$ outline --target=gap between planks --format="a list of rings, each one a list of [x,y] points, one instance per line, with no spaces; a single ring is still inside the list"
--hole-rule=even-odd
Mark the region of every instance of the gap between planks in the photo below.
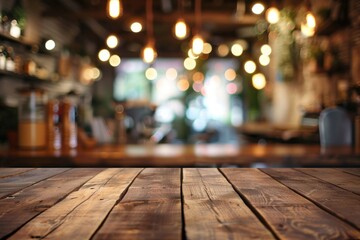
[[[302,197],[306,199],[324,211],[346,223],[353,227],[359,231],[360,230],[359,226],[359,222],[356,217],[352,216],[352,213],[344,212],[343,209],[337,209],[336,205],[333,205],[333,203],[329,203],[326,201],[322,204],[321,200],[313,197],[307,196],[306,192],[302,192],[305,190],[297,189],[296,184],[292,184],[293,178],[288,177],[289,173],[286,174],[286,175],[290,182],[286,182],[286,179],[280,179],[281,177],[282,171],[292,171],[295,173],[302,174],[311,178],[313,178],[323,184],[323,187],[328,188],[328,185],[333,193],[337,187],[340,190],[345,194],[347,193],[352,195],[357,198],[350,198],[353,202],[357,200],[358,201],[359,196],[347,190],[342,189],[335,185],[318,178],[296,170],[289,168],[283,168],[281,169],[260,169],[263,173],[267,175],[273,179],[277,182],[283,185],[295,193]],[[308,186],[303,181],[301,186]],[[276,175],[278,170],[279,172],[277,177]],[[351,221],[355,219],[355,222]],[[306,181],[306,178],[303,180]]]
[[[323,182],[330,184],[334,186],[350,192],[357,195],[360,195],[360,176],[353,175],[347,172],[342,171],[338,169],[332,169],[328,168],[324,169],[320,168],[295,168],[293,169],[297,171],[318,179]]]
[[[327,211],[325,211],[287,186],[279,182],[271,176],[257,169],[244,169],[241,171],[234,169],[225,169],[222,169],[222,171],[237,190],[247,198],[256,209],[266,220],[276,233],[282,239],[295,239],[312,238],[316,239],[323,238],[333,238],[334,236],[341,237],[345,239],[359,239],[360,233],[357,229]],[[308,219],[309,217],[313,218],[310,223]]]
[[[245,204],[254,214],[259,220],[269,231],[275,239],[279,240],[280,239],[278,235],[277,235],[275,231],[261,214],[257,211],[256,207],[254,207],[246,196],[236,189],[236,188],[230,180],[223,171],[219,168],[218,169],[219,171],[226,180],[232,187],[233,189],[239,196],[243,201]]]
[[[93,233],[97,230],[108,213],[114,206],[118,200],[118,198],[123,196],[123,192],[138,174],[142,169],[135,169],[128,172],[123,169],[107,168],[100,172],[92,178],[87,181],[77,190],[73,191],[62,200],[44,212],[28,223],[11,237],[23,239],[28,238],[43,238],[82,239],[89,239]],[[82,218],[88,213],[97,214],[100,210],[100,214],[96,217]],[[111,191],[110,196],[101,194]],[[118,182],[124,175],[126,175],[123,181]],[[88,225],[88,228],[81,227],[82,224]],[[103,200],[102,205],[97,205]]]

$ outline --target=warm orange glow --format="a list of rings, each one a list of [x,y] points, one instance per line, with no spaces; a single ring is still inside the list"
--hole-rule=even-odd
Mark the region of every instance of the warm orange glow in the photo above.
[[[186,91],[189,87],[190,85],[187,79],[183,78],[181,79],[177,82],[177,86],[180,91]]]
[[[256,73],[258,74],[254,74],[252,78],[252,84],[256,89],[260,90],[264,88],[266,84],[266,80],[265,76],[261,73]]]
[[[204,42],[200,35],[195,35],[192,41],[192,50],[194,54],[198,55],[202,53],[204,46]]]
[[[253,13],[258,15],[262,13],[265,9],[264,5],[261,3],[255,3],[252,8],[252,11]]]
[[[142,24],[139,22],[133,22],[130,26],[131,31],[135,33],[137,33],[141,31],[142,29]]]
[[[250,60],[246,62],[245,61],[244,67],[245,71],[250,74],[255,72],[256,68],[256,66],[255,62],[254,62]]]
[[[226,70],[224,75],[226,80],[231,81],[233,81],[236,77],[236,73],[234,69],[230,68]]]
[[[155,59],[157,55],[157,54],[152,45],[150,44],[148,44],[143,50],[143,61],[146,63],[152,63]]]
[[[120,0],[109,0],[108,3],[108,15],[112,18],[117,18],[122,15],[122,4]]]
[[[157,73],[156,69],[152,68],[149,68],[145,71],[145,75],[148,80],[155,80],[157,77]]]
[[[187,37],[188,33],[187,26],[183,19],[178,19],[178,20],[175,25],[175,34],[176,38],[180,39],[181,40]]]
[[[108,37],[106,41],[108,47],[111,48],[115,48],[118,44],[118,39],[115,35],[112,35],[108,36]]]
[[[278,22],[280,17],[280,15],[279,11],[276,7],[273,7],[269,8],[266,12],[266,17],[267,21],[271,24],[274,24]]]
[[[184,61],[184,65],[185,69],[189,70],[193,70],[196,66],[196,62],[195,60],[190,58],[186,58]]]
[[[194,82],[201,83],[204,79],[204,74],[201,72],[195,72],[192,77],[192,78]]]

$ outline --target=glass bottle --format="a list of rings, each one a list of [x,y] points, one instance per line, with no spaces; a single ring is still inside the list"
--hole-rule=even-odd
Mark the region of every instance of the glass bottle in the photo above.
[[[6,70],[9,71],[14,72],[15,70],[14,53],[13,49],[12,47],[8,47],[7,50],[6,66]]]
[[[75,104],[68,99],[64,99],[61,104],[60,106],[61,118],[61,141],[62,139],[61,145],[63,149],[76,148],[77,146],[77,134],[76,113],[76,109]]]
[[[0,70],[5,70],[6,68],[6,51],[4,46],[2,44],[0,47]]]
[[[46,147],[47,132],[46,129],[46,114],[44,92],[42,89],[36,88],[25,88],[19,90],[20,98],[18,109],[19,113],[18,132],[18,146],[23,149],[37,149]]]
[[[55,149],[57,150],[61,148],[61,142],[60,121],[60,115],[59,102],[55,99],[51,100],[49,100],[47,104],[47,132],[48,148],[51,149]]]

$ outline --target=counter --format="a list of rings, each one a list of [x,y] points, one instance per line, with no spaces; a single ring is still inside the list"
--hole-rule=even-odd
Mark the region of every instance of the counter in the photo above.
[[[294,144],[269,144],[265,145],[251,144],[244,145],[218,144],[203,144],[193,145],[149,144],[147,145],[123,145],[119,146],[111,145],[104,145],[89,149],[57,150],[25,151],[27,150],[4,150],[0,151],[0,166],[3,167],[196,167],[200,166],[211,167],[232,166],[250,167],[256,164],[265,164],[266,166],[299,167],[360,167],[360,151],[356,151],[350,147],[340,147],[322,148],[318,145]]]
[[[0,173],[0,238],[8,237],[12,239],[133,239],[292,239],[360,239],[360,168],[347,169],[309,168],[304,169],[278,168],[258,169],[228,168],[77,168],[1,168]]]

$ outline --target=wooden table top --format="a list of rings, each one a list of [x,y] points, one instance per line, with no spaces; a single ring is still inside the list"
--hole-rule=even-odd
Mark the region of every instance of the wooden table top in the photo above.
[[[185,145],[157,144],[159,145],[147,144],[142,145],[108,145],[100,146],[90,149],[56,150],[40,150],[36,151],[22,150],[12,150],[12,149],[0,151],[0,167],[115,167],[168,167],[223,166],[232,165],[248,167],[255,163],[265,163],[271,166],[275,164],[290,167],[314,166],[333,167],[343,166],[350,167],[360,167],[360,150],[357,151],[350,147],[340,147],[322,148],[318,145],[290,144],[269,144],[265,145],[253,144],[242,145],[228,144],[207,144]]]
[[[221,239],[360,239],[360,168],[331,169],[301,168],[271,168],[265,169],[215,168],[77,168],[0,168],[0,238],[19,239],[45,238],[50,239]]]

